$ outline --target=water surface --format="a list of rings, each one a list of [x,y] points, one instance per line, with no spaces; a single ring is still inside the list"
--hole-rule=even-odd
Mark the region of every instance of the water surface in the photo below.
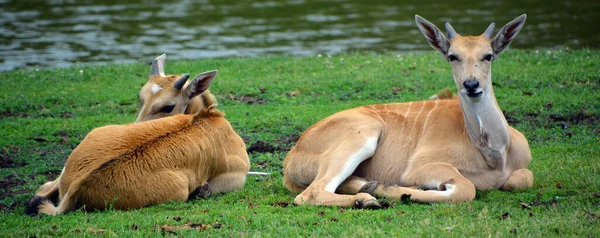
[[[48,1],[14,0],[0,0],[0,71],[28,68],[64,67],[77,63],[93,63],[147,62],[162,53],[167,53],[170,60],[284,54],[301,56],[359,51],[378,52],[401,52],[430,49],[414,25],[414,15],[419,14],[440,27],[449,21],[460,34],[481,34],[492,20],[496,22],[498,28],[523,13],[529,14],[526,25],[511,47],[528,49],[539,48],[563,48],[600,47],[600,30],[599,23],[600,1],[544,1],[540,0],[518,1],[489,0],[483,1],[386,1],[368,0],[311,1],[297,0],[271,1],[265,0],[243,1],[148,1],[52,0]]]

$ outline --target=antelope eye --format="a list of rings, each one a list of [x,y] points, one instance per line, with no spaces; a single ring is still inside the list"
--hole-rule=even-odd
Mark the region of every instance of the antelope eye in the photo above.
[[[486,55],[483,59],[485,61],[492,61],[493,57],[493,55],[491,54]]]
[[[174,109],[175,105],[168,105],[164,107],[158,112],[165,113],[171,113]]]
[[[454,55],[448,55],[448,60],[452,62],[454,61],[458,61],[458,58]]]

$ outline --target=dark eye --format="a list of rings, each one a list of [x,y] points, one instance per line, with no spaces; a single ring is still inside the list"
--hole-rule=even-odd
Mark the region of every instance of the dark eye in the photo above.
[[[448,55],[448,60],[452,62],[453,61],[458,61],[458,58],[454,55]]]
[[[483,59],[485,61],[492,61],[493,57],[493,55],[491,54],[486,55]]]
[[[164,107],[158,112],[165,113],[171,113],[173,110],[175,106],[176,105],[168,105]]]

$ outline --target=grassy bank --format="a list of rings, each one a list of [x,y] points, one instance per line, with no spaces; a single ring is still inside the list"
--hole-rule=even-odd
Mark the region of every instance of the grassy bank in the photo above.
[[[459,204],[421,204],[388,199],[389,208],[375,211],[329,207],[299,207],[292,204],[295,194],[288,192],[282,185],[281,167],[284,156],[307,127],[336,111],[366,104],[422,100],[446,87],[454,88],[450,67],[438,53],[389,55],[356,54],[327,57],[274,57],[167,62],[166,73],[197,73],[213,69],[219,69],[219,75],[211,87],[228,119],[247,144],[254,171],[272,172],[269,177],[249,177],[244,189],[204,200],[182,203],[169,203],[132,211],[76,212],[54,217],[45,216],[32,218],[24,215],[24,205],[40,185],[57,177],[69,153],[91,129],[104,125],[134,122],[138,108],[138,93],[149,72],[149,65],[143,64],[96,66],[78,66],[64,69],[0,72],[0,236],[78,236],[83,235],[122,236],[175,235],[271,236],[292,235],[373,236],[385,235],[440,236],[547,236],[597,236],[600,232],[600,90],[600,50],[527,51],[509,50],[493,65],[495,93],[510,124],[528,136],[534,161],[529,165],[535,176],[534,188],[523,192],[478,191],[475,202]]]

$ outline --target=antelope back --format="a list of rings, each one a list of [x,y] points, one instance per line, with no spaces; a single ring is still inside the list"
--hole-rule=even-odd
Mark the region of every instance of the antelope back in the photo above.
[[[182,113],[191,114],[195,114],[203,109],[216,106],[216,100],[212,94],[207,90],[217,74],[217,70],[210,71],[199,74],[188,82],[190,74],[176,75],[164,75],[164,68],[166,55],[164,54],[155,59],[152,63],[150,75],[146,83],[142,88],[139,95],[141,107],[136,122],[138,122],[160,118]]]
[[[444,56],[447,61],[451,64],[455,82],[458,88],[459,94],[468,96],[469,100],[476,102],[478,97],[482,96],[485,90],[491,90],[491,62],[497,58],[504,49],[510,44],[521,29],[526,19],[526,15],[523,14],[507,24],[493,37],[495,23],[491,23],[484,33],[478,36],[462,36],[457,33],[449,23],[445,23],[446,35],[442,34],[440,30],[433,24],[418,15],[415,16],[415,20],[420,30],[430,45]]]

